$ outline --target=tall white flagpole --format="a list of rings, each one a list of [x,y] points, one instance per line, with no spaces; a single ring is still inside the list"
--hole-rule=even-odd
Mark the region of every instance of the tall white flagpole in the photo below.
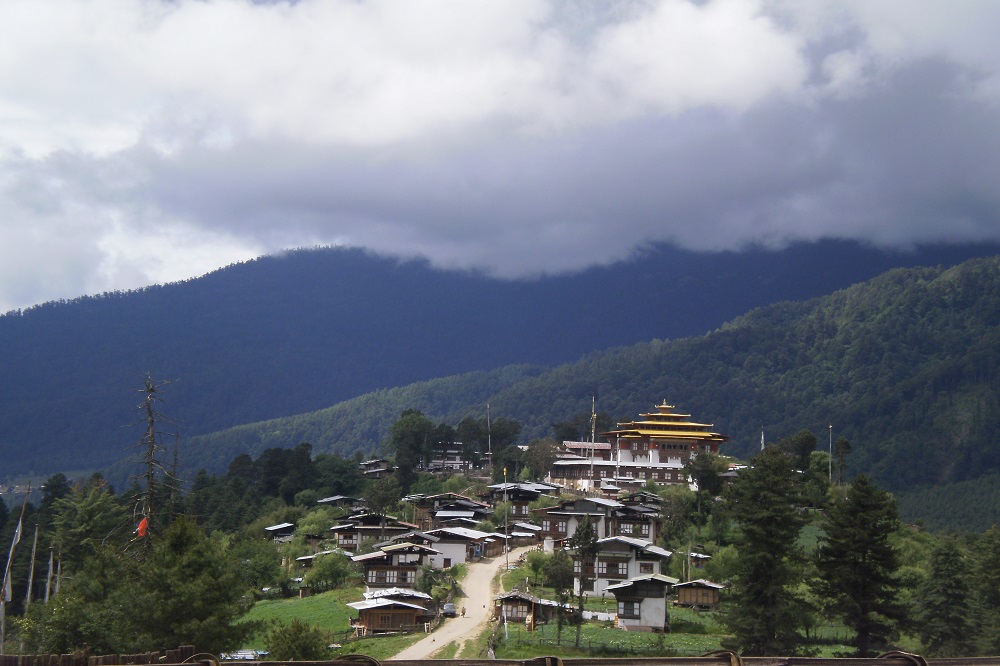
[[[32,548],[28,582],[25,603],[25,610],[26,612],[32,601],[32,596],[35,566],[36,553],[38,537],[38,525],[36,524]]]
[[[52,546],[50,546],[50,555],[46,580],[45,593],[44,601],[47,603],[49,601],[50,597],[51,588],[53,580],[54,564],[54,550]]]

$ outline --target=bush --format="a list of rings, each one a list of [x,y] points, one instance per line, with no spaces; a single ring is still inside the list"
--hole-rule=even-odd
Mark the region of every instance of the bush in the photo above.
[[[293,619],[289,624],[274,622],[265,637],[265,646],[270,654],[268,658],[272,661],[321,661],[329,658],[329,638],[324,632],[297,619]]]

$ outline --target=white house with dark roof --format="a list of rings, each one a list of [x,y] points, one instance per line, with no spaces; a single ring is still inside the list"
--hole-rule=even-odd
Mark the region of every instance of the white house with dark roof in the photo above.
[[[658,546],[647,540],[618,536],[613,536],[598,540],[599,552],[595,561],[584,562],[571,551],[574,563],[574,592],[579,594],[581,590],[581,573],[586,571],[587,586],[582,593],[589,595],[600,595],[613,585],[629,579],[645,575],[663,574],[673,553]]]
[[[571,537],[584,516],[588,515],[599,539],[611,536],[627,536],[655,541],[657,537],[657,520],[660,514],[655,508],[639,505],[627,505],[617,500],[599,497],[587,497],[565,500],[552,507],[537,509],[533,511],[537,522],[541,525],[540,535],[541,539],[550,538],[555,542],[562,542]]]
[[[449,568],[453,565],[495,556],[503,552],[503,538],[498,539],[495,535],[466,527],[442,527],[426,533],[438,538],[434,548],[441,553],[430,558],[430,565],[436,568]]]
[[[420,567],[428,563],[432,556],[440,554],[439,550],[418,544],[403,542],[383,546],[377,551],[352,557],[352,561],[359,563],[363,567],[365,582],[368,588],[389,588],[394,587],[413,588],[417,573]]]
[[[607,586],[606,590],[615,596],[617,604],[617,627],[626,630],[642,630],[663,631],[669,627],[668,605],[667,600],[673,586],[678,583],[677,579],[661,574],[645,574]]]

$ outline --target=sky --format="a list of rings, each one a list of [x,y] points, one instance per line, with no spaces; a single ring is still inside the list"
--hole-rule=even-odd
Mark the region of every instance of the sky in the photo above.
[[[1000,241],[1000,2],[993,0],[658,0],[591,2],[530,0],[301,0],[293,3],[232,0],[5,0],[0,3],[0,312],[52,300],[187,279],[233,263],[298,247],[346,246],[509,279],[558,274],[627,259],[654,242],[708,252],[836,238],[896,249],[928,244]]]

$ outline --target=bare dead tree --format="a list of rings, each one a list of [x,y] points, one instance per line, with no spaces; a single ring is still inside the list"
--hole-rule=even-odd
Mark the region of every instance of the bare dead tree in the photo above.
[[[158,410],[158,403],[165,403],[162,389],[173,382],[166,380],[156,381],[147,373],[142,389],[136,389],[144,397],[135,410],[141,415],[137,423],[144,425],[144,431],[138,442],[132,448],[139,453],[133,462],[141,466],[142,472],[133,477],[142,482],[134,500],[133,517],[137,525],[135,538],[142,543],[148,543],[152,530],[152,523],[157,511],[157,490],[159,486],[169,486],[173,496],[176,486],[176,443],[177,433],[163,431],[164,426],[177,427],[175,423]],[[175,449],[172,470],[168,470],[164,462],[166,448],[163,442],[164,437],[175,437]]]

